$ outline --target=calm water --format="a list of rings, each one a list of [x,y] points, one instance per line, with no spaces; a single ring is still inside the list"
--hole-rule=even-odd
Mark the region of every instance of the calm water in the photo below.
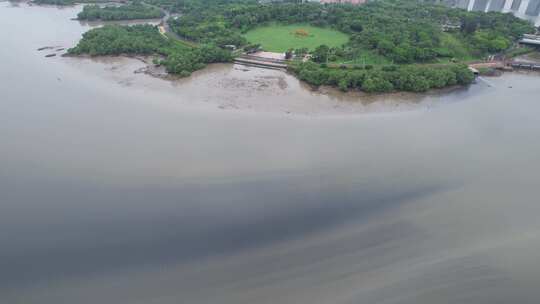
[[[223,65],[214,66],[186,80],[165,81],[132,72],[144,65],[133,59],[104,59],[44,58],[50,51],[36,52],[40,46],[72,46],[91,25],[70,21],[81,7],[59,9],[0,2],[0,114],[0,303],[142,303],[311,303],[427,303],[538,303],[540,279],[540,140],[540,75],[512,73],[445,94],[424,96],[394,95],[372,98],[359,94],[317,93],[282,72]]]

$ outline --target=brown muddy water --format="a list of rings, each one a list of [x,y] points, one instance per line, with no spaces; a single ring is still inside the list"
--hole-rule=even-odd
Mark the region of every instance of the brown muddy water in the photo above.
[[[283,72],[216,64],[186,80],[167,81],[132,72],[144,65],[136,59],[82,59],[44,56],[50,51],[35,51],[42,46],[70,47],[90,25],[71,20],[81,7],[60,8],[1,2],[0,7],[0,220],[0,303],[114,303],[231,303],[312,303],[428,304],[437,303],[537,303],[540,296],[540,172],[540,79],[537,74],[513,73],[480,81],[472,87],[429,95],[387,95],[375,98],[362,95],[314,92]]]

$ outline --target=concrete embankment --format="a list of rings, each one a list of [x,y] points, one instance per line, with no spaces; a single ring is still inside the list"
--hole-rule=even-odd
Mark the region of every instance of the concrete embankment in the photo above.
[[[522,62],[513,62],[509,64],[512,68],[521,69],[536,70],[540,70],[540,63]]]
[[[260,59],[251,59],[240,57],[236,58],[235,58],[234,62],[240,64],[252,66],[256,66],[265,68],[278,69],[285,69],[287,68],[287,64],[283,63],[279,63],[275,62],[267,61]]]

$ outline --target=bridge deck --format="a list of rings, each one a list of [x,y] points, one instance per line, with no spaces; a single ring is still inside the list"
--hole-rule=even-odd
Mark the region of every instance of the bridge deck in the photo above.
[[[269,61],[262,59],[251,59],[240,57],[236,58],[235,58],[234,62],[240,64],[255,66],[265,67],[272,68],[286,69],[288,64]]]

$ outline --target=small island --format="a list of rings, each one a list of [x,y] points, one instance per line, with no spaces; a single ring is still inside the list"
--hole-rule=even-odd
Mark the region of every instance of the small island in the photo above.
[[[209,63],[230,62],[237,56],[259,50],[285,52],[287,69],[300,79],[314,86],[326,85],[338,87],[342,90],[361,90],[369,93],[400,91],[424,92],[430,89],[469,84],[475,78],[466,63],[490,56],[505,56],[516,55],[528,50],[517,47],[517,42],[525,33],[534,33],[536,29],[528,22],[510,14],[470,12],[433,3],[410,0],[379,0],[360,5],[280,2],[276,3],[261,3],[249,0],[226,1],[183,1],[151,0],[148,4],[137,2],[115,8],[84,8],[88,11],[96,11],[96,18],[105,19],[108,12],[114,11],[116,18],[130,19],[125,12],[158,7],[172,13],[179,13],[180,17],[163,19],[165,23],[157,27],[149,25],[126,26],[110,25],[88,31],[77,45],[67,52],[72,55],[110,55],[133,54],[154,56],[154,64],[165,67],[168,73],[185,77]]]

